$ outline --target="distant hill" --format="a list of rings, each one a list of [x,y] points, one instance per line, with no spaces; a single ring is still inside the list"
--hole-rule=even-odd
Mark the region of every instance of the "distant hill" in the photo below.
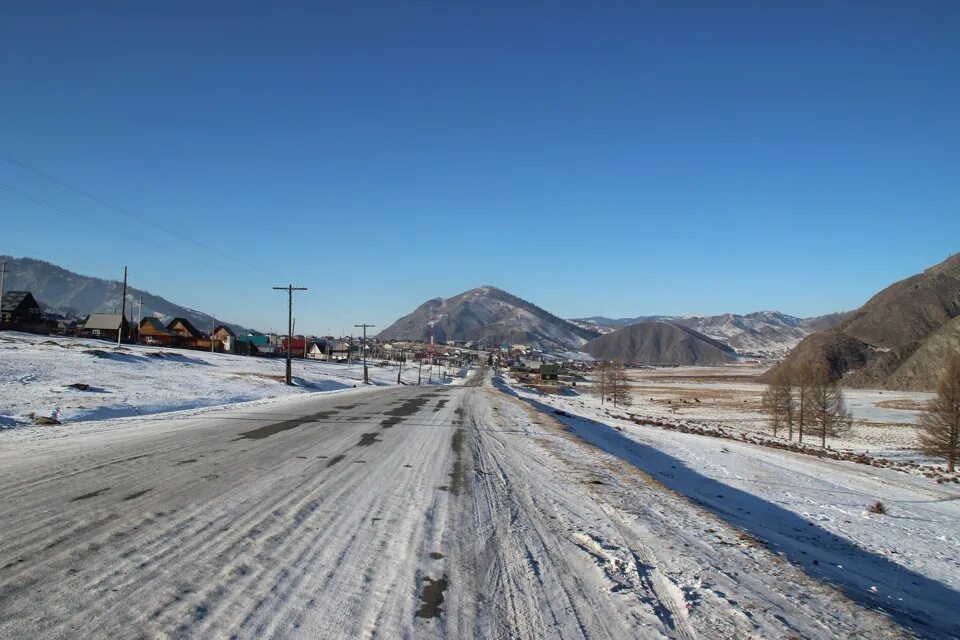
[[[45,310],[62,314],[68,317],[82,319],[93,312],[119,313],[122,294],[122,282],[81,275],[47,262],[30,258],[15,258],[0,255],[0,261],[7,261],[7,273],[4,283],[4,290],[30,290]],[[175,317],[184,317],[202,331],[209,331],[213,318],[208,314],[172,303],[164,298],[133,287],[128,287],[129,300],[143,299],[143,318],[152,315],[166,322]],[[239,325],[216,319],[217,324],[225,324],[240,335],[251,331]],[[128,315],[132,311],[128,303]],[[135,312],[132,316],[136,320]]]
[[[424,303],[411,313],[401,318],[379,334],[380,339],[429,341],[432,330],[437,341],[475,341],[487,344],[519,344],[546,349],[578,349],[599,334],[574,325],[526,301],[495,287],[485,286],[469,290],[451,298],[435,298]]]
[[[733,348],[740,354],[754,354],[773,355],[786,353],[812,332],[829,328],[841,321],[847,314],[839,313],[811,318],[799,318],[775,311],[761,311],[743,315],[725,314],[709,316],[692,315],[682,316],[645,316],[634,318],[611,319],[600,316],[570,320],[583,328],[593,328],[601,333],[608,333],[618,328],[642,322],[661,321],[693,329]]]
[[[861,307],[848,315],[833,329],[812,334],[802,341],[780,366],[788,367],[800,363],[827,364],[835,377],[842,378],[844,386],[873,387],[909,390],[934,390],[949,354],[960,345],[960,254],[955,254],[940,264],[891,285],[874,296]]]
[[[596,338],[584,346],[583,350],[596,358],[604,360],[620,360],[628,364],[673,366],[678,365],[719,365],[736,361],[736,356],[732,348],[690,328],[663,321],[653,321],[634,324]]]

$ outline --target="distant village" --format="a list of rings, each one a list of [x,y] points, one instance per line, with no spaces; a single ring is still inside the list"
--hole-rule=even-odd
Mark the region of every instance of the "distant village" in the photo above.
[[[384,341],[376,337],[361,338],[350,336],[316,336],[249,333],[240,336],[224,323],[214,326],[210,332],[202,331],[186,318],[175,317],[166,322],[154,316],[143,317],[138,324],[119,313],[93,313],[81,319],[71,319],[59,314],[45,312],[30,291],[8,291],[3,294],[0,309],[0,329],[47,335],[69,336],[120,343],[206,351],[255,357],[284,357],[342,363],[363,359],[374,365],[407,362],[454,367],[483,364],[510,369],[520,382],[535,385],[544,384],[549,392],[582,380],[579,373],[592,367],[591,363],[572,360],[563,361],[535,347],[500,344],[490,345],[469,341],[446,341],[442,343],[406,341]]]

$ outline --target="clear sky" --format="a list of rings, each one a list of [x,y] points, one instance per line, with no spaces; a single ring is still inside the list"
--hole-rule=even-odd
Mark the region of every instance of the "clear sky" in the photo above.
[[[129,264],[132,283],[173,300],[261,330],[283,326],[284,299],[269,287],[290,282],[311,288],[298,297],[298,329],[328,333],[362,320],[384,326],[424,301],[484,284],[498,285],[563,317],[738,312],[772,308],[804,317],[857,306],[882,287],[960,251],[960,1],[708,2],[342,2],[159,2],[5,2],[0,27],[0,153],[125,208],[127,216],[4,159],[0,165],[0,252],[43,258],[90,275],[118,277]]]

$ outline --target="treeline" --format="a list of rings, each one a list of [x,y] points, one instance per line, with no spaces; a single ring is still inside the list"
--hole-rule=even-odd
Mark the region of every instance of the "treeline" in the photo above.
[[[826,437],[840,437],[852,428],[852,417],[846,405],[841,387],[826,367],[817,367],[805,364],[798,364],[791,366],[780,366],[774,373],[762,397],[763,410],[768,415],[774,438],[786,431],[788,440],[793,440],[795,434],[801,444],[805,435],[811,435],[819,439],[822,447],[826,448]],[[926,455],[945,459],[949,472],[954,472],[960,459],[960,352],[950,357],[938,387],[937,396],[924,407],[919,420],[919,450]]]
[[[793,440],[795,434],[801,444],[805,435],[819,438],[821,446],[825,448],[827,437],[840,437],[852,428],[852,416],[846,405],[842,390],[837,381],[833,379],[827,367],[816,367],[804,363],[787,367],[781,366],[775,372],[762,397],[762,406],[768,417],[775,438],[786,429],[788,439]]]

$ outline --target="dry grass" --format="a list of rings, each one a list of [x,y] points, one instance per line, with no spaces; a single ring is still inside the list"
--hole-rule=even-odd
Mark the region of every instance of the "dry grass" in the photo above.
[[[916,400],[908,399],[896,399],[892,400],[885,400],[874,403],[876,407],[905,410],[921,410],[925,408],[925,403]]]

